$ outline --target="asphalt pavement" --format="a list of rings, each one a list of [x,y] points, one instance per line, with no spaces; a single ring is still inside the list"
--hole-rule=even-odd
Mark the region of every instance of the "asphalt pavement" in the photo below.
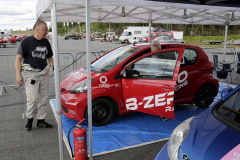
[[[56,120],[49,103],[47,111],[46,121],[54,125],[54,127],[50,129],[37,128],[35,119],[32,130],[27,132],[25,128],[26,120],[25,114],[26,104],[25,87],[16,88],[18,87],[4,87],[2,96],[0,96],[0,156],[0,160],[59,160],[58,130]],[[94,159],[99,160],[153,160],[158,152],[167,141],[166,140],[135,147],[129,148],[108,153],[94,156]],[[85,40],[72,40],[64,41],[63,39],[59,39],[59,48],[60,52],[66,52],[76,54],[81,51],[86,51],[85,46]],[[121,45],[114,42],[101,42],[97,41],[92,43],[91,51],[97,51],[101,50],[108,51]],[[15,46],[7,46],[7,48],[0,48],[0,54],[10,54],[15,55],[17,50],[17,45]],[[240,84],[240,76],[234,72],[232,75],[233,84],[238,85]],[[65,145],[64,146],[64,160],[69,160],[71,159]],[[54,85],[50,84],[50,98],[55,97],[55,92]],[[231,82],[228,78],[226,82]],[[7,69],[5,73],[9,72]],[[15,79],[15,76],[11,77]]]

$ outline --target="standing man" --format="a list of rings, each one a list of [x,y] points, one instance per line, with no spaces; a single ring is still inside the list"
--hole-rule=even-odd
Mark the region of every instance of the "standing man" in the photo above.
[[[48,128],[52,128],[53,126],[45,122],[47,102],[48,102],[49,90],[49,74],[50,66],[54,67],[53,66],[53,57],[52,59],[53,53],[49,41],[45,37],[48,33],[48,28],[45,22],[40,20],[37,20],[33,27],[34,33],[32,36],[27,37],[22,40],[20,44],[18,49],[15,63],[16,73],[16,80],[19,85],[23,85],[25,83],[26,94],[27,100],[27,105],[26,116],[28,119],[26,126],[26,130],[31,130],[32,128],[33,118],[36,117],[37,121],[37,127]]]

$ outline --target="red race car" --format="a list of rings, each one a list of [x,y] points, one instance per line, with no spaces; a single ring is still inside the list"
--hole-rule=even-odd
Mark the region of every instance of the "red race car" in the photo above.
[[[19,35],[18,37],[18,41],[20,41],[26,37],[28,37],[28,35]]]
[[[90,36],[90,40],[93,41],[95,41],[95,39],[94,35],[91,34]],[[82,38],[86,38],[86,34],[84,34]]]
[[[7,37],[1,36],[0,37],[0,47],[1,47],[5,48],[7,44],[11,44],[16,43],[16,38],[12,36]]]
[[[151,48],[149,44],[137,44],[120,47],[107,53],[95,61],[91,65],[92,69],[91,73],[92,81],[92,107],[93,125],[98,126],[105,125],[109,123],[115,115],[121,115],[129,112],[136,111],[174,119],[174,104],[179,104],[194,103],[199,107],[208,107],[213,101],[218,92],[219,85],[218,80],[213,77],[212,73],[214,65],[209,60],[207,55],[200,47],[183,44],[161,44],[162,49],[157,51],[151,52]],[[87,86],[86,82],[87,76],[86,68],[79,68],[65,77],[61,84],[61,99],[63,114],[72,119],[80,120],[87,116]]]

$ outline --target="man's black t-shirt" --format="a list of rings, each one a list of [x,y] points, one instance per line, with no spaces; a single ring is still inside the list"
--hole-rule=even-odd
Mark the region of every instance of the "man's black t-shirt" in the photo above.
[[[47,60],[45,59],[52,57],[53,55],[53,54],[49,41],[45,38],[41,39],[43,40],[37,40],[33,35],[28,37],[27,37],[22,40],[19,46],[17,54],[18,54],[22,55],[24,64],[30,64],[30,66],[36,69],[40,69],[43,70],[47,65]]]

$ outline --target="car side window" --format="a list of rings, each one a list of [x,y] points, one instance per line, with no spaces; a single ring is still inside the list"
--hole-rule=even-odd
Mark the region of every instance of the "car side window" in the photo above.
[[[150,36],[152,37],[156,37],[156,33],[154,33]]]
[[[237,121],[239,124],[240,122],[240,118],[239,114],[236,113],[239,112],[240,112],[240,90],[237,92],[228,99],[220,106],[218,111],[219,111],[220,114],[224,115],[230,119]]]
[[[163,36],[161,33],[157,33],[157,37]]]
[[[195,64],[197,60],[198,52],[196,50],[192,49],[186,48],[184,52],[183,57],[181,63],[181,67],[189,66]]]
[[[173,79],[173,77],[177,60],[179,55],[179,52],[177,51],[166,51],[164,52],[159,52],[143,58],[133,64],[132,65],[131,73],[129,78],[132,78],[137,79],[135,78],[142,79],[160,79],[169,80]]]

